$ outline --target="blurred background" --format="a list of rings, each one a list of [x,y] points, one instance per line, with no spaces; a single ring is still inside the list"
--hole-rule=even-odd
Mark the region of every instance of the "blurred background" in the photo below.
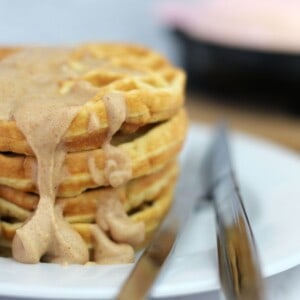
[[[300,151],[300,102],[299,98],[300,84],[300,1],[296,0],[199,0],[195,1],[131,0],[124,1],[118,0],[103,1],[99,0],[0,0],[0,45],[37,45],[73,44],[79,42],[104,41],[119,41],[139,43],[153,48],[167,56],[172,62],[184,68],[188,75],[187,105],[192,121],[211,124],[222,118],[227,120],[233,128],[268,138]]]
[[[28,0],[24,1],[20,0],[0,0],[0,44],[67,44],[87,41],[119,41],[140,43],[154,48],[175,60],[176,52],[171,44],[171,38],[162,25],[155,16],[158,6],[164,1],[146,0],[141,1],[137,0],[111,0],[107,1],[101,0]]]

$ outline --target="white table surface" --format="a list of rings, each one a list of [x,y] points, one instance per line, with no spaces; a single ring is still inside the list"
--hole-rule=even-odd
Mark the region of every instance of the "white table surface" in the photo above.
[[[266,300],[300,300],[300,265],[294,268],[271,277],[265,280],[267,296]],[[195,300],[221,300],[222,298],[219,291],[210,292],[194,295],[178,297],[166,298],[159,299],[162,300]],[[18,300],[15,298],[0,298],[2,300]]]
[[[300,300],[300,265],[289,270],[276,275],[266,279],[265,281],[266,289],[266,300]],[[220,291],[211,292],[200,294],[187,296],[183,297],[167,298],[168,300],[172,299],[181,300],[218,300],[222,299],[221,294],[220,296]]]

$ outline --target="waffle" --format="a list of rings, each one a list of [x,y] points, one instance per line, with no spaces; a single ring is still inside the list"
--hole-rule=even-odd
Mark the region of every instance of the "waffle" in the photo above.
[[[119,190],[124,207],[133,222],[141,222],[145,223],[146,233],[144,244],[147,242],[171,206],[174,186],[178,171],[177,165],[173,162],[168,165],[162,170],[153,174],[129,182],[126,187]],[[2,234],[0,240],[0,246],[6,247],[10,248],[16,229],[21,227],[23,222],[30,216],[36,205],[38,200],[36,196],[32,195],[27,195],[22,192],[15,193],[10,188],[1,187],[0,209],[0,213],[4,216],[1,222],[0,221]],[[98,190],[90,191],[73,198],[58,198],[57,202],[64,202],[64,217],[71,223],[73,228],[83,237],[89,248],[93,248],[93,242],[91,234],[90,227],[95,221],[95,210],[99,194],[107,192],[109,188]],[[8,197],[4,198],[5,194]]]
[[[149,174],[162,167],[170,160],[174,159],[180,150],[186,133],[187,125],[187,119],[185,111],[181,110],[180,112],[168,121],[156,126],[141,136],[130,141],[117,146],[130,155],[133,179],[144,175]],[[100,182],[96,183],[93,178],[89,169],[88,162],[88,157],[94,157],[96,165],[98,170],[103,170],[104,164],[104,154],[102,149],[93,150],[67,154],[64,165],[66,176],[60,184],[57,194],[60,197],[69,197],[80,194],[86,189],[109,184],[104,177]],[[31,192],[38,192],[32,176],[36,167],[36,162],[35,157],[15,155],[11,154],[0,154],[0,184],[8,186],[22,191]]]
[[[153,173],[130,181],[124,186],[117,189],[120,198],[126,212],[136,209],[144,203],[156,197],[163,188],[176,178],[178,172],[178,168],[176,162],[172,161],[165,166],[160,170]],[[103,198],[107,192],[110,192],[111,188],[108,187],[89,190],[74,197],[62,198],[57,197],[56,204],[63,204],[64,217],[71,223],[78,222],[90,222],[94,221],[95,213],[99,199]],[[23,192],[6,186],[0,186],[0,213],[2,220],[9,219],[15,222],[25,221],[30,216],[37,206],[39,198],[37,194]]]
[[[155,52],[138,46],[121,44],[95,44],[69,48],[0,48],[0,96],[3,100],[0,113],[0,207],[1,223],[0,246],[12,250],[13,257],[20,262],[36,263],[42,260],[59,263],[85,263],[90,260],[100,263],[128,263],[134,260],[134,250],[145,245],[169,209],[178,172],[176,159],[183,144],[187,129],[187,117],[184,107],[184,94],[185,74]]]
[[[169,119],[182,107],[184,99],[184,92],[185,76],[183,72],[173,66],[159,54],[138,46],[119,44],[100,44],[80,47],[70,52],[66,65],[74,72],[73,77],[58,83],[61,94],[67,94],[78,80],[86,81],[99,88],[97,94],[84,105],[77,114],[63,137],[63,142],[68,152],[80,151],[102,147],[101,146],[108,132],[108,122],[107,113],[102,100],[105,95],[112,93],[122,93],[127,109],[126,121],[122,124],[121,130],[126,133],[135,131],[139,128],[147,124]],[[23,134],[18,128],[14,120],[0,120],[0,151],[6,151],[24,154],[34,155]],[[0,50],[0,58],[7,58],[11,53],[15,53],[21,49],[7,49]],[[89,123],[91,117],[99,124],[98,128],[90,128]]]

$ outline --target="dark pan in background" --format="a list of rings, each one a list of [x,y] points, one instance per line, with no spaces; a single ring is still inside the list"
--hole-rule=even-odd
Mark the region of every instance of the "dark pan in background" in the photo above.
[[[300,115],[300,54],[295,54],[266,51],[251,49],[232,47],[192,38],[180,30],[173,30],[179,49],[182,63],[188,74],[188,88],[191,90],[200,90],[210,92],[234,99],[248,99],[255,104],[270,108],[274,107],[283,109]]]

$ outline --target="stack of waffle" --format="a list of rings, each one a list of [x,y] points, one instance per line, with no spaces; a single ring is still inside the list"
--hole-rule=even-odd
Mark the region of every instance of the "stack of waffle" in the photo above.
[[[105,248],[96,260],[94,250],[97,238],[93,233],[94,226],[101,223],[107,207],[101,212],[101,202],[106,202],[117,197],[127,215],[121,214],[118,202],[111,205],[110,210],[117,209],[123,223],[130,229],[133,223],[144,225],[144,235],[134,242],[129,232],[126,237],[116,237],[108,220],[106,227],[102,227],[102,232],[105,236],[105,243],[116,245],[124,244],[135,249],[142,247],[171,207],[173,191],[178,171],[176,158],[182,146],[187,128],[187,118],[183,107],[185,77],[182,71],[170,65],[168,61],[156,53],[138,46],[115,44],[97,44],[82,46],[68,50],[67,60],[62,61],[61,69],[68,68],[69,77],[57,80],[57,89],[63,99],[74,87],[75,83],[79,80],[95,87],[95,96],[82,105],[62,137],[61,141],[66,152],[61,170],[62,175],[56,190],[55,205],[61,206],[63,216],[68,222],[73,230],[78,232],[89,249],[89,260],[102,263],[123,262],[118,252],[116,259],[109,257],[114,255]],[[10,253],[16,232],[30,221],[39,204],[40,194],[37,178],[37,161],[35,153],[25,134],[20,130],[15,118],[0,119],[0,203],[1,225],[0,243],[5,252]],[[107,155],[103,146],[111,132],[110,147],[123,153],[129,159],[130,175],[125,182],[113,182],[105,174]],[[104,100],[109,95],[122,97],[126,107],[126,116],[119,128],[113,132],[110,129],[110,116]],[[31,49],[3,49],[0,53],[0,66],[23,52],[30,53]],[[0,90],[1,102],[5,102],[10,95],[5,88],[5,83],[0,75]],[[21,63],[19,68],[32,63],[30,61]],[[50,49],[38,49],[41,53]]]

